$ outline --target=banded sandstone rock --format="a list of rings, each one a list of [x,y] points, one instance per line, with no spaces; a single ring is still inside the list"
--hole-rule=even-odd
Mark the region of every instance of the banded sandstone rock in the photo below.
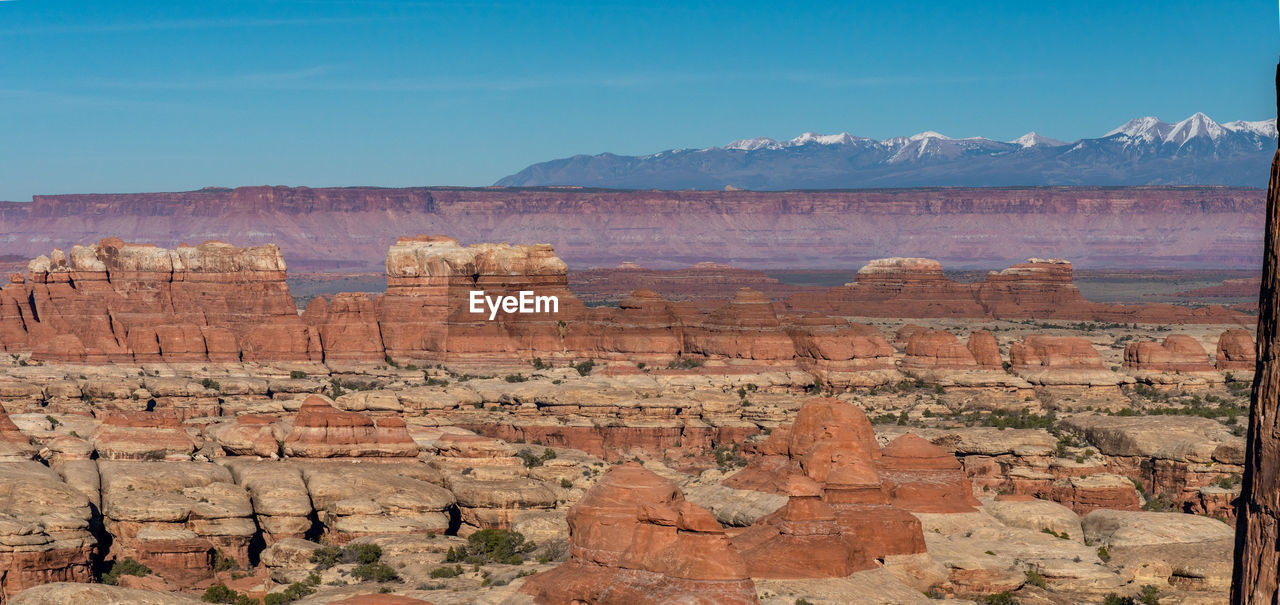
[[[627,464],[612,468],[569,512],[570,560],[554,569],[529,578],[521,589],[539,604],[582,602],[602,604],[658,604],[694,596],[729,605],[758,603],[745,561],[732,546],[721,527],[707,511],[685,500],[675,484],[635,465]]]

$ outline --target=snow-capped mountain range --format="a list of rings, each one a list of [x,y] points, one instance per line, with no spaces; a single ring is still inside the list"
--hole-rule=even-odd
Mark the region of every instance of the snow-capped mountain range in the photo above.
[[[1270,159],[1278,144],[1275,120],[1218,122],[1199,112],[1174,124],[1151,117],[1133,119],[1100,137],[1063,142],[1032,132],[1007,142],[980,137],[952,138],[933,131],[879,140],[844,133],[829,135],[807,132],[785,142],[765,137],[736,140],[722,147],[668,150],[645,156],[580,155],[533,165],[496,183],[501,186],[568,185],[617,188],[716,189],[728,186],[764,190],[789,189],[932,186],[1107,185],[1162,185],[1176,184],[1265,186]]]

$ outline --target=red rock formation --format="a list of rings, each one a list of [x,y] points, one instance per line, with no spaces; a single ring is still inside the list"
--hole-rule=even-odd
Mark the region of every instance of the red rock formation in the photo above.
[[[302,316],[303,321],[316,330],[326,360],[379,360],[385,357],[374,301],[365,293],[340,293],[329,299],[318,297],[311,301]]]
[[[795,357],[794,345],[783,329],[769,299],[761,293],[745,288],[738,291],[732,301],[716,310],[698,324],[686,326],[684,330],[684,350],[694,354],[766,361],[789,360]]]
[[[946,278],[939,263],[933,260],[892,258],[873,261],[860,270],[854,282],[822,293],[798,293],[787,298],[784,306],[793,311],[815,310],[841,315],[905,318],[958,317],[1008,319],[1027,318],[1146,323],[1234,323],[1247,325],[1252,319],[1241,313],[1216,306],[1193,309],[1164,304],[1122,305],[1095,303],[1085,300],[1074,284],[1071,263],[1056,259],[1032,259],[1001,271],[991,271],[985,280],[972,284],[959,283]]]
[[[1048,490],[1041,490],[1040,495],[1069,507],[1080,516],[1101,508],[1123,510],[1141,510],[1141,503],[1137,492],[1132,482],[1124,477],[1111,474],[1097,474],[1083,477],[1072,477],[1055,481]]]
[[[36,449],[32,444],[30,439],[15,425],[6,413],[0,407],[0,458],[30,459],[35,457]]]
[[[944,276],[941,264],[934,260],[919,258],[889,258],[874,260],[859,270],[854,282],[832,289],[825,293],[799,293],[787,298],[786,305],[789,309],[822,311],[842,315],[881,317],[984,317],[984,311],[975,299],[971,285],[951,281]]]
[[[828,384],[839,386],[871,386],[879,382],[874,380],[869,384],[864,384],[869,374],[894,370],[894,350],[874,327],[860,324],[849,324],[846,319],[810,313],[789,322],[787,333],[795,347],[799,367],[813,374]]]
[[[755,578],[795,579],[844,577],[856,571],[875,568],[861,548],[857,547],[858,537],[844,535],[832,507],[823,501],[823,490],[816,482],[802,475],[791,475],[783,489],[789,497],[783,508],[761,520],[733,538],[733,544],[746,561],[750,575]]]
[[[1212,372],[1214,369],[1204,348],[1192,337],[1180,334],[1167,336],[1163,342],[1147,341],[1132,342],[1126,345],[1124,355],[1124,366],[1132,370],[1175,373],[1198,372]]]
[[[1012,344],[1010,350],[1010,362],[1013,367],[1046,367],[1062,369],[1103,369],[1101,358],[1097,351],[1087,340],[1077,337],[1061,337],[1038,335],[1032,335]]]
[[[977,284],[976,295],[988,315],[999,318],[1047,317],[1061,317],[1072,314],[1088,313],[1089,302],[1084,298],[1074,284],[1071,263],[1060,259],[1030,259],[1025,263],[1020,263],[1003,270],[990,272],[985,280]]]
[[[520,590],[533,596],[536,603],[651,604],[683,601],[692,597],[709,602],[731,604],[758,603],[745,561],[733,548],[721,527],[707,511],[685,500],[676,485],[634,464],[623,464],[608,471],[567,513],[570,532],[570,560],[557,568],[531,577]]]
[[[672,304],[651,290],[636,290],[620,302],[617,310],[602,308],[591,309],[584,321],[577,321],[565,326],[564,345],[569,351],[594,352],[603,358],[620,357],[649,363],[670,360],[683,352],[683,328],[681,320]]]
[[[1193,289],[1176,293],[1175,296],[1190,298],[1216,298],[1220,297],[1229,298],[1252,297],[1257,295],[1261,286],[1261,277],[1250,277],[1246,278],[1230,279],[1223,280],[1221,284],[1214,286]]]
[[[1241,329],[1225,330],[1219,337],[1216,356],[1216,368],[1223,371],[1240,370],[1254,371],[1256,364],[1256,347],[1249,332]]]
[[[905,356],[903,360],[903,368],[909,370],[946,369],[955,369],[960,370],[977,369],[977,364],[971,351],[952,333],[941,330],[927,330],[922,332],[918,332],[909,337],[905,349]]]
[[[179,416],[166,412],[133,412],[120,411],[107,414],[90,439],[99,458],[114,460],[161,460],[169,457],[188,458],[197,448],[196,441],[182,428]]]
[[[914,335],[928,331],[930,328],[914,324],[905,324],[895,332],[893,339],[893,344],[904,348],[907,343]]]
[[[0,552],[0,600],[8,601],[20,592],[34,586],[57,582],[78,582],[85,583],[93,581],[93,574],[91,566],[92,546],[85,546],[77,548],[69,548],[30,552],[25,552],[13,547],[5,547]]]
[[[984,369],[996,369],[1003,367],[1003,359],[994,335],[990,332],[985,330],[977,330],[970,333],[967,347],[974,358],[978,366]]]
[[[566,266],[548,245],[510,246],[506,244],[480,244],[462,248],[454,239],[442,236],[423,236],[399,239],[387,254],[388,290],[375,303],[385,351],[393,358],[465,360],[474,359],[529,358],[562,350],[561,325],[583,314],[583,307],[567,289]],[[555,296],[558,300],[558,309],[539,313],[511,313],[500,310],[491,321],[489,310],[471,313],[470,291],[483,291],[488,297],[519,296],[521,291],[532,292],[532,296]]]
[[[404,421],[397,417],[386,417],[375,420],[364,414],[339,410],[320,397],[312,396],[305,400],[294,421],[294,428],[284,440],[283,451],[286,455],[310,458],[354,457],[359,456],[384,457],[413,457],[419,455],[418,447],[409,434]]]
[[[285,283],[284,264],[277,247],[269,245],[255,248],[238,248],[217,242],[169,250],[108,239],[92,246],[74,246],[69,255],[58,249],[31,262],[28,283],[6,285],[0,300],[0,346],[9,351],[32,350],[34,359],[93,362],[306,360],[319,358],[319,348],[297,314]]]
[[[743,469],[724,481],[725,486],[776,493],[793,476],[805,476],[823,487],[823,500],[833,508],[843,535],[857,536],[858,546],[867,557],[876,558],[894,554],[911,554],[925,551],[919,521],[906,511],[891,505],[890,484],[880,476],[877,465],[882,455],[869,421],[864,413],[854,405],[832,399],[812,399],[802,406],[792,427],[776,429],[758,449],[757,456]]]
[[[877,465],[880,476],[884,479],[893,505],[912,512],[925,513],[946,513],[973,512],[979,503],[973,495],[973,489],[956,457],[934,444],[916,435],[909,433],[894,440],[883,449],[883,455]]]

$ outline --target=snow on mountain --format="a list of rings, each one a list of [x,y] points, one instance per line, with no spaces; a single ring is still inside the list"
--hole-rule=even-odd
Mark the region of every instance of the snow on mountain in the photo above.
[[[782,147],[781,143],[774,139],[766,137],[756,137],[754,138],[736,140],[724,146],[723,149],[730,149],[747,151],[751,151],[759,149],[778,149]]]
[[[809,144],[838,145],[855,143],[855,138],[847,132],[834,135],[824,135],[812,132],[806,132],[801,135],[787,142],[788,146],[797,146]]]
[[[1198,137],[1207,137],[1211,140],[1217,141],[1228,131],[1200,111],[1190,117],[1175,124],[1162,140],[1166,143],[1172,143],[1180,146],[1192,139]]]
[[[1277,138],[1277,127],[1276,120],[1248,121],[1239,120],[1220,124],[1223,128],[1235,132],[1255,134],[1262,137],[1273,138]]]
[[[1067,144],[1058,140],[1043,136],[1034,131],[1032,131],[1020,137],[1008,142],[1018,145],[1023,148],[1027,148],[1039,146],[1043,146],[1054,147]]]
[[[506,186],[570,185],[633,188],[722,188],[727,185],[755,189],[927,186],[1090,185],[1201,184],[1263,186],[1277,137],[1276,123],[1271,120],[1218,123],[1201,112],[1172,124],[1151,116],[1133,119],[1097,138],[1086,138],[1067,143],[1032,132],[1007,142],[978,137],[953,138],[934,131],[876,140],[846,133],[826,134],[807,132],[788,140],[759,137],[736,140],[726,145],[693,151],[674,149],[646,156],[621,156],[605,153],[593,156],[579,156],[535,164],[498,182]]]
[[[1173,126],[1155,117],[1149,116],[1130,120],[1121,126],[1105,134],[1104,138],[1121,135],[1131,139],[1142,140],[1148,142],[1162,141]]]

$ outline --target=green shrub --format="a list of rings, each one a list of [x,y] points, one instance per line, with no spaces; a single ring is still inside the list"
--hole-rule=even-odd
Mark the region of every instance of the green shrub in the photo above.
[[[588,360],[571,366],[582,376],[590,375],[595,365],[594,360]]]
[[[573,483],[569,479],[563,478],[560,481],[560,486],[565,489],[569,489],[573,487]]]
[[[292,370],[290,373],[290,379],[304,379],[308,377],[308,373],[304,371],[296,370]]]
[[[382,553],[381,548],[375,544],[351,544],[344,548],[332,546],[323,547],[313,552],[311,562],[317,565],[318,569],[324,570],[341,563],[347,564],[354,563],[361,565],[375,563],[380,560]]]
[[[1160,599],[1160,592],[1155,586],[1149,585],[1143,585],[1138,596],[1138,602],[1144,605],[1159,605]]]
[[[210,378],[205,378],[201,380],[201,386],[206,389],[216,391],[220,391],[220,384],[212,379]]]
[[[317,568],[323,570],[331,568],[338,563],[342,555],[342,549],[335,546],[326,546],[314,551],[311,556],[310,562],[317,565]]]
[[[451,547],[446,554],[445,563],[465,563],[477,565],[489,563],[497,563],[515,565],[524,564],[524,555],[534,551],[537,547],[535,543],[526,541],[522,534],[514,531],[498,529],[484,529],[470,535],[466,544],[456,549]]]
[[[205,603],[216,603],[234,605],[257,605],[258,601],[245,595],[239,593],[222,584],[215,584],[207,588],[201,599]]]
[[[102,583],[110,585],[116,585],[119,577],[122,575],[130,575],[140,577],[150,574],[152,570],[131,558],[125,558],[127,559],[114,561],[111,568],[102,578]]]
[[[522,449],[518,451],[516,455],[523,460],[524,464],[527,468],[532,468],[541,466],[547,461],[556,458],[556,454],[551,448],[546,448],[540,456],[527,449]]]
[[[552,366],[543,362],[543,360],[539,357],[534,357],[532,361],[532,365],[535,370],[543,370],[550,369]]]
[[[375,561],[358,565],[352,570],[351,575],[356,578],[362,581],[384,582],[399,581],[400,579],[397,572],[389,566],[384,563]]]
[[[517,374],[512,375],[508,375],[503,379],[509,383],[519,383],[528,381],[529,379],[518,372]]]
[[[1046,581],[1036,568],[1030,568],[1025,571],[1026,582],[1032,585],[1043,589],[1047,588]]]
[[[989,595],[983,600],[983,605],[1019,605],[1019,601],[1008,591],[1004,591],[1002,592]]]
[[[1104,598],[1103,605],[1137,605],[1137,603],[1133,597],[1121,597],[1114,593],[1108,593]]]
[[[215,550],[213,554],[213,568],[215,572],[238,570],[240,566],[237,561],[233,558],[225,556],[220,550]]]
[[[290,585],[282,591],[277,593],[270,593],[265,596],[263,601],[263,605],[283,605],[300,599],[316,592],[314,586],[318,585],[320,579],[318,575],[313,574],[304,582],[296,582]]]
[[[453,578],[462,574],[463,572],[461,565],[455,565],[452,567],[446,566],[438,567],[430,572],[430,577],[436,579]]]

